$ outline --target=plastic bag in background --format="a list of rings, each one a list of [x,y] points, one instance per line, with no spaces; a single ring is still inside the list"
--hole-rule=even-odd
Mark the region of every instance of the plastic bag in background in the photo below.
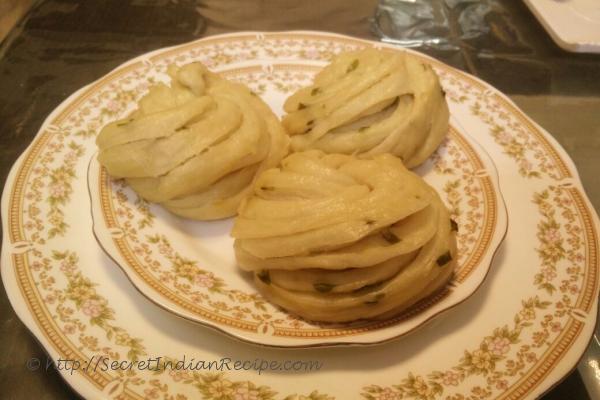
[[[375,34],[380,37],[382,41],[400,45],[404,47],[430,47],[443,50],[449,50],[458,49],[452,38],[447,12],[442,0],[381,0],[376,10],[372,25]]]
[[[512,21],[511,15],[507,8],[508,4],[495,0],[380,0],[372,22],[373,31],[382,41],[406,47],[417,48],[427,48],[444,51],[456,51],[463,47],[471,48],[483,52],[491,49],[520,53],[532,51],[530,46],[524,43]]]

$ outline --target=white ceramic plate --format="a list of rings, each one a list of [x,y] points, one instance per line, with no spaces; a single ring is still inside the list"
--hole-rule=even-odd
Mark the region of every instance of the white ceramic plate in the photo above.
[[[101,246],[122,269],[137,288],[152,301],[185,318],[211,326],[240,339],[266,345],[289,347],[379,343],[410,332],[435,316],[463,301],[479,287],[488,272],[492,258],[503,238],[507,227],[506,212],[497,184],[498,179],[495,167],[483,150],[456,127],[452,127],[447,139],[433,157],[417,171],[438,191],[451,209],[451,214],[459,226],[457,242],[460,256],[456,275],[446,290],[387,321],[365,321],[349,324],[319,324],[301,320],[266,302],[253,286],[251,275],[237,268],[233,251],[233,241],[229,234],[233,220],[210,222],[191,221],[172,215],[160,207],[143,202],[121,181],[112,181],[93,156],[88,175],[95,235]],[[262,56],[239,66],[235,63],[219,70],[224,76],[251,86],[278,114],[282,113],[280,101],[292,94],[295,89],[310,84],[312,78],[324,65],[324,61],[304,59],[279,63],[276,57]],[[149,64],[139,66],[140,71],[132,84],[139,85],[151,80],[167,80],[163,55],[159,53],[149,57]],[[180,64],[199,60],[189,50],[178,54]],[[120,119],[136,105],[132,97],[128,102],[120,105]],[[77,175],[86,174],[82,169]]]
[[[597,0],[524,0],[527,5],[556,43],[563,49],[571,52],[594,53],[600,53],[600,2]]]
[[[262,399],[463,399],[468,397],[513,399],[536,398],[572,370],[586,347],[595,326],[598,291],[598,219],[584,193],[573,164],[558,144],[495,89],[468,75],[433,61],[441,76],[449,100],[455,128],[470,135],[486,150],[499,172],[501,188],[511,222],[504,241],[483,284],[470,298],[412,334],[378,346],[295,349],[270,348],[250,345],[181,319],[146,300],[104,253],[93,237],[86,169],[95,152],[94,137],[101,125],[112,119],[147,86],[139,82],[155,67],[154,55],[167,62],[185,62],[187,53],[216,69],[228,70],[227,65],[254,66],[257,59],[271,58],[276,65],[325,62],[332,53],[374,44],[348,37],[316,32],[292,32],[284,33],[239,33],[209,38],[147,55],[131,62],[73,95],[48,117],[34,141],[10,172],[2,199],[3,243],[1,265],[3,282],[14,309],[54,359],[67,358],[94,365],[101,357],[124,361],[161,357],[218,363],[222,358],[249,362],[250,370],[231,369],[190,371],[151,371],[137,367],[128,371],[93,368],[60,371],[69,384],[86,398],[149,398]],[[282,368],[259,373],[250,366],[255,359],[282,363]],[[322,368],[286,371],[285,361],[319,362]],[[272,79],[270,86],[285,85],[292,80],[285,73],[282,79]],[[278,70],[266,67],[262,74]]]

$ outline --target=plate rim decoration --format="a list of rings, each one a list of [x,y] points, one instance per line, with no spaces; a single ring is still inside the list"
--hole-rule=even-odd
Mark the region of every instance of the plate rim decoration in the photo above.
[[[452,121],[449,133],[464,151],[474,170],[483,168],[488,174],[477,179],[484,193],[484,214],[493,216],[487,218],[477,244],[467,261],[468,268],[459,271],[453,280],[455,286],[427,299],[394,318],[360,324],[340,324],[339,328],[324,328],[306,329],[286,327],[275,323],[267,324],[232,316],[196,304],[162,283],[157,272],[153,273],[144,261],[134,251],[135,245],[141,243],[142,232],[130,242],[124,238],[128,229],[120,224],[116,215],[117,204],[110,200],[115,197],[107,187],[106,175],[92,156],[88,172],[88,188],[90,192],[94,235],[100,246],[123,271],[134,286],[152,302],[181,317],[216,329],[237,339],[261,345],[279,347],[301,347],[379,344],[400,337],[413,331],[427,322],[464,301],[473,294],[483,282],[493,261],[493,257],[505,236],[507,228],[507,214],[498,181],[498,172],[489,155],[467,132],[454,126]],[[316,73],[323,65],[310,65],[306,60],[277,62],[269,59],[248,60],[242,65],[234,63],[218,71],[226,77],[239,73],[254,74],[264,69],[270,72],[281,71],[311,70]],[[147,62],[153,65],[165,63],[163,53],[158,52],[146,57]],[[481,268],[485,273],[481,272],[465,282],[473,268]],[[414,52],[409,52],[424,62],[428,62],[430,58]],[[460,284],[465,284],[458,293],[452,293]],[[217,296],[209,294],[213,302],[218,302]],[[212,265],[209,271],[218,270],[218,265]],[[178,52],[171,52],[170,57],[177,57]],[[475,264],[469,262],[478,257]],[[403,51],[398,48],[389,51]]]

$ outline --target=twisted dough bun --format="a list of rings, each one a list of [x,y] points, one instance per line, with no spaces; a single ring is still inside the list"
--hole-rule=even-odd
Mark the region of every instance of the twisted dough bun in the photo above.
[[[130,117],[105,126],[97,137],[97,144],[100,149],[98,159],[112,177],[123,178],[142,198],[161,204],[173,213],[193,219],[210,220],[234,216],[242,199],[251,191],[252,181],[258,172],[276,165],[287,153],[289,140],[278,120],[267,106],[245,86],[228,81],[209,71],[201,64],[193,63],[180,67],[171,66],[168,72],[172,80],[170,87],[161,83],[155,86],[139,101],[138,108]]]
[[[370,49],[340,54],[317,75],[313,85],[302,89],[287,99],[283,109],[288,113],[283,120],[283,125],[292,137],[291,144],[293,152],[316,148],[328,153],[356,154],[367,156],[385,153],[391,153],[401,158],[409,169],[422,163],[435,151],[448,130],[449,110],[438,77],[431,67],[405,52],[387,51]]]
[[[456,237],[448,211],[434,190],[418,176],[408,170],[399,159],[389,154],[378,155],[371,159],[359,159],[350,155],[330,154],[312,150],[293,154],[282,160],[281,167],[267,170],[258,177],[254,185],[254,193],[242,202],[232,232],[236,257],[240,268],[253,272],[259,291],[270,301],[305,318],[318,321],[341,322],[367,318],[385,318],[405,309],[441,288],[451,276],[456,264]]]

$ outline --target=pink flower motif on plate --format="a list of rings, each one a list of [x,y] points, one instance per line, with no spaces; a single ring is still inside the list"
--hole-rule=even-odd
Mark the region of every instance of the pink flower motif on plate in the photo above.
[[[259,392],[246,386],[242,386],[237,389],[236,390],[234,394],[234,400],[259,400]]]
[[[117,112],[120,108],[120,106],[118,102],[114,100],[110,100],[107,105],[107,109],[111,112]]]
[[[51,184],[49,189],[50,193],[51,196],[57,198],[62,198],[66,196],[68,191],[68,187],[62,182],[56,182]]]
[[[496,356],[500,356],[506,353],[510,350],[510,342],[507,338],[503,337],[495,337],[487,341],[488,348],[491,353]]]
[[[95,318],[101,315],[104,310],[104,305],[102,301],[94,299],[88,299],[83,302],[81,308],[83,313],[90,317]]]
[[[550,244],[552,244],[556,243],[560,241],[560,235],[558,230],[553,228],[548,228],[550,229],[547,229],[544,235],[544,239]]]
[[[201,274],[197,274],[194,278],[194,283],[199,286],[207,288],[209,288],[213,287],[214,283],[214,279],[210,276],[208,274],[200,273]]]
[[[444,374],[443,379],[443,383],[446,385],[457,386],[459,383],[459,379],[460,377],[458,373],[452,371],[448,371]]]
[[[550,281],[554,279],[557,275],[552,268],[547,267],[542,270],[542,273],[547,281]]]

